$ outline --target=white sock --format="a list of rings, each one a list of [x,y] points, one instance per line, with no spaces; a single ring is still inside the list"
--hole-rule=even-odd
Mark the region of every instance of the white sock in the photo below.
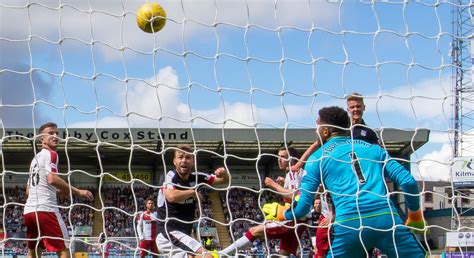
[[[244,235],[235,242],[230,245],[218,253],[226,255],[230,253],[235,251],[237,249],[241,249],[241,248],[251,244],[252,242],[248,239],[246,235]]]

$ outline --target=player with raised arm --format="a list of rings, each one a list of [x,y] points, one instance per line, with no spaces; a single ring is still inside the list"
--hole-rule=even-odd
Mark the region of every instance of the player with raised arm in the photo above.
[[[169,171],[166,176],[158,197],[158,235],[156,240],[158,248],[163,254],[170,255],[174,257],[189,255],[189,256],[200,255],[204,256],[206,251],[199,241],[191,237],[192,227],[192,222],[194,219],[196,204],[199,199],[196,186],[203,183],[211,185],[222,184],[227,184],[229,181],[229,174],[223,167],[217,168],[212,175],[194,171],[194,156],[193,151],[189,145],[179,145],[175,151],[173,159],[174,169]],[[205,257],[212,257],[211,253],[207,253]]]
[[[297,151],[292,147],[281,147],[278,151],[278,165],[280,170],[285,172],[285,178],[281,177],[278,177],[276,183],[272,178],[266,177],[264,181],[265,185],[284,195],[287,202],[291,202],[292,196],[299,187],[301,180],[305,173],[304,169],[298,169],[297,171],[293,171],[289,168],[297,161]]]
[[[242,237],[232,244],[227,247],[219,253],[226,255],[251,244],[255,239],[265,237],[268,239],[280,239],[280,249],[279,254],[287,256],[291,254],[296,255],[298,250],[299,244],[298,239],[302,234],[306,228],[302,225],[295,228],[295,224],[292,222],[285,222],[283,223],[271,221],[271,222],[251,227]],[[301,170],[295,172],[290,170],[290,164],[294,164],[297,158],[297,151],[292,147],[281,147],[278,152],[278,164],[280,169],[286,173],[285,180],[281,177],[277,178],[277,182],[270,178],[265,178],[265,185],[273,189],[283,195],[285,202],[290,203],[293,201],[293,196],[297,196],[302,177],[305,175],[305,171],[301,169]],[[302,224],[307,223],[307,219],[306,218],[298,222]]]
[[[57,193],[68,196],[71,191],[74,195],[92,200],[93,196],[90,191],[76,188],[70,185],[59,176],[58,171],[58,155],[56,151],[59,143],[57,124],[50,122],[42,125],[39,129],[41,149],[32,160],[30,167],[29,177],[26,189],[27,199],[24,209],[24,223],[26,227],[26,235],[28,239],[28,258],[40,257],[44,249],[50,252],[56,252],[59,257],[63,258],[70,257],[69,250],[64,242],[69,239],[67,228],[59,212],[57,201]]]
[[[363,118],[364,112],[366,107],[362,95],[356,92],[354,92],[349,95],[346,98],[347,111],[351,118],[351,136],[355,139],[363,140],[369,143],[374,144],[379,144],[379,139],[377,133],[372,129],[367,127],[365,122]],[[291,166],[292,171],[297,171],[303,167],[305,162],[313,152],[320,148],[321,145],[319,139],[317,139],[303,154],[298,161],[298,162]]]
[[[149,254],[149,249],[152,253],[152,257],[157,257],[158,251],[159,253],[156,243],[156,236],[158,235],[157,226],[157,215],[155,211],[155,205],[154,201],[152,197],[148,197],[145,201],[146,210],[140,213],[137,224],[137,232],[139,239],[140,257],[144,257]]]
[[[284,221],[304,217],[311,208],[315,194],[321,182],[331,194],[336,213],[334,229],[334,239],[331,245],[330,255],[337,257],[359,257],[366,256],[368,250],[375,246],[389,257],[424,257],[424,250],[410,230],[422,230],[426,229],[420,206],[419,190],[413,176],[401,165],[389,156],[387,152],[378,145],[369,143],[365,141],[352,139],[344,129],[350,126],[349,118],[346,112],[338,107],[330,107],[319,110],[317,134],[324,145],[309,158],[306,165],[307,173],[301,184],[300,199],[292,209],[274,203],[264,205],[263,209],[267,216],[273,216],[278,220]],[[403,222],[397,213],[394,204],[387,195],[388,190],[384,180],[384,176],[389,178],[398,184],[405,193],[405,197],[408,210],[408,218],[405,224],[410,227],[403,226]]]

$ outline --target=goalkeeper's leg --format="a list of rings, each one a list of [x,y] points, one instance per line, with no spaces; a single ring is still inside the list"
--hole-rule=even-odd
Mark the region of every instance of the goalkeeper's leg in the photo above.
[[[334,241],[331,243],[329,256],[338,257],[361,257],[367,255],[366,251],[374,247],[380,249],[382,253],[390,257],[423,258],[425,254],[424,250],[414,236],[407,227],[403,226],[402,222],[399,216],[395,215],[393,222],[392,215],[382,215],[368,218],[362,218],[363,229],[361,229],[360,220],[355,220],[334,224]],[[395,229],[395,235],[393,232]]]
[[[409,228],[403,226],[403,222],[399,216],[395,216],[396,227],[395,228],[395,241],[393,241],[393,236],[391,233],[386,241],[384,241],[380,238],[380,239],[376,246],[380,250],[389,257],[395,257],[398,253],[398,257],[419,258],[425,257],[425,252],[426,252],[424,248]],[[383,218],[379,218],[379,220],[383,220]],[[395,242],[395,245],[392,244]],[[397,251],[396,253],[395,248]]]

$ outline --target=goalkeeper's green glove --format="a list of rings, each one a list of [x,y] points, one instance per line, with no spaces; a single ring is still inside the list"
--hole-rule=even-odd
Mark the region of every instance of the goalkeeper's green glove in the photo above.
[[[287,203],[283,206],[276,202],[272,202],[274,203],[270,203],[263,205],[262,210],[265,214],[267,220],[274,220],[283,221],[287,219],[283,216],[286,211],[290,206],[291,205]]]
[[[414,228],[415,233],[418,233],[423,234],[427,229],[427,223],[424,221],[422,213],[422,212],[421,208],[420,210],[414,212],[412,211],[408,211],[408,217],[405,223],[406,226],[409,226]]]

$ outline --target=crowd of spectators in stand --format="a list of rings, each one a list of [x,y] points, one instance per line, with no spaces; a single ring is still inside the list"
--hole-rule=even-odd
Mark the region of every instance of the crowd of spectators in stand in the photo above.
[[[23,205],[26,201],[25,187],[16,186],[14,187],[5,187],[5,197],[1,191],[0,194],[0,204],[3,205],[6,198],[5,215],[5,226],[4,231],[7,236],[10,237],[20,238],[25,237],[26,228],[23,227]],[[3,218],[3,209],[1,209],[2,213],[1,215]]]
[[[94,217],[93,209],[87,206],[93,207],[94,203],[84,198],[73,196],[73,204],[84,204],[89,206],[76,205],[71,206],[71,201],[70,196],[58,196],[59,200],[58,203],[60,212],[63,219],[66,225],[81,226],[93,226],[93,215]],[[95,189],[91,187],[82,187],[82,188],[90,191],[95,194]]]
[[[214,219],[214,217],[212,209],[212,203],[210,199],[209,198],[209,193],[210,189],[205,187],[202,187],[198,189],[202,198],[201,200],[201,204],[202,212],[200,217],[199,210],[200,209],[196,209],[196,217],[198,217],[205,218],[200,220],[199,226],[202,227],[215,227],[215,223],[212,219]],[[206,219],[206,218],[210,218],[210,219]]]
[[[135,227],[134,220],[137,214],[143,210],[145,205],[145,199],[150,196],[156,200],[159,188],[135,186],[133,193],[129,185],[125,186],[103,186],[100,191],[104,205],[104,224],[108,237],[135,237]],[[238,239],[252,226],[262,222],[264,218],[259,206],[258,200],[259,196],[258,192],[237,188],[232,188],[228,191],[221,191],[220,196],[224,211],[225,223],[232,222],[229,231],[231,239]],[[23,205],[26,200],[25,187],[5,187],[5,198],[0,191],[0,205],[4,205],[4,199],[8,203],[5,207],[5,232],[8,238],[25,238],[25,228],[22,221]],[[94,220],[94,210],[84,205],[70,205],[70,200],[68,196],[59,198],[60,212],[67,225],[80,226],[93,226]],[[209,198],[209,188],[200,187],[199,191],[201,195],[201,215],[196,209],[196,215],[202,218],[194,227],[215,227],[215,222],[209,219],[214,219],[211,200]],[[252,254],[265,251],[268,246],[272,253],[278,252],[278,240],[269,240],[266,245],[258,240],[245,252]],[[270,191],[264,191],[260,196],[260,204],[281,200],[278,195]],[[6,248],[22,250],[26,248],[26,241],[6,241]],[[74,198],[73,204],[79,203],[93,206],[93,202]],[[306,233],[301,243],[309,248],[311,243]],[[88,188],[98,198],[97,191],[90,187]]]
[[[104,220],[107,237],[135,237],[135,230],[134,219],[136,219],[135,215],[144,210],[145,204],[145,199],[151,195],[156,200],[158,193],[158,188],[135,187],[133,193],[131,188],[128,184],[127,186],[105,186],[101,188],[101,192],[104,204]]]

